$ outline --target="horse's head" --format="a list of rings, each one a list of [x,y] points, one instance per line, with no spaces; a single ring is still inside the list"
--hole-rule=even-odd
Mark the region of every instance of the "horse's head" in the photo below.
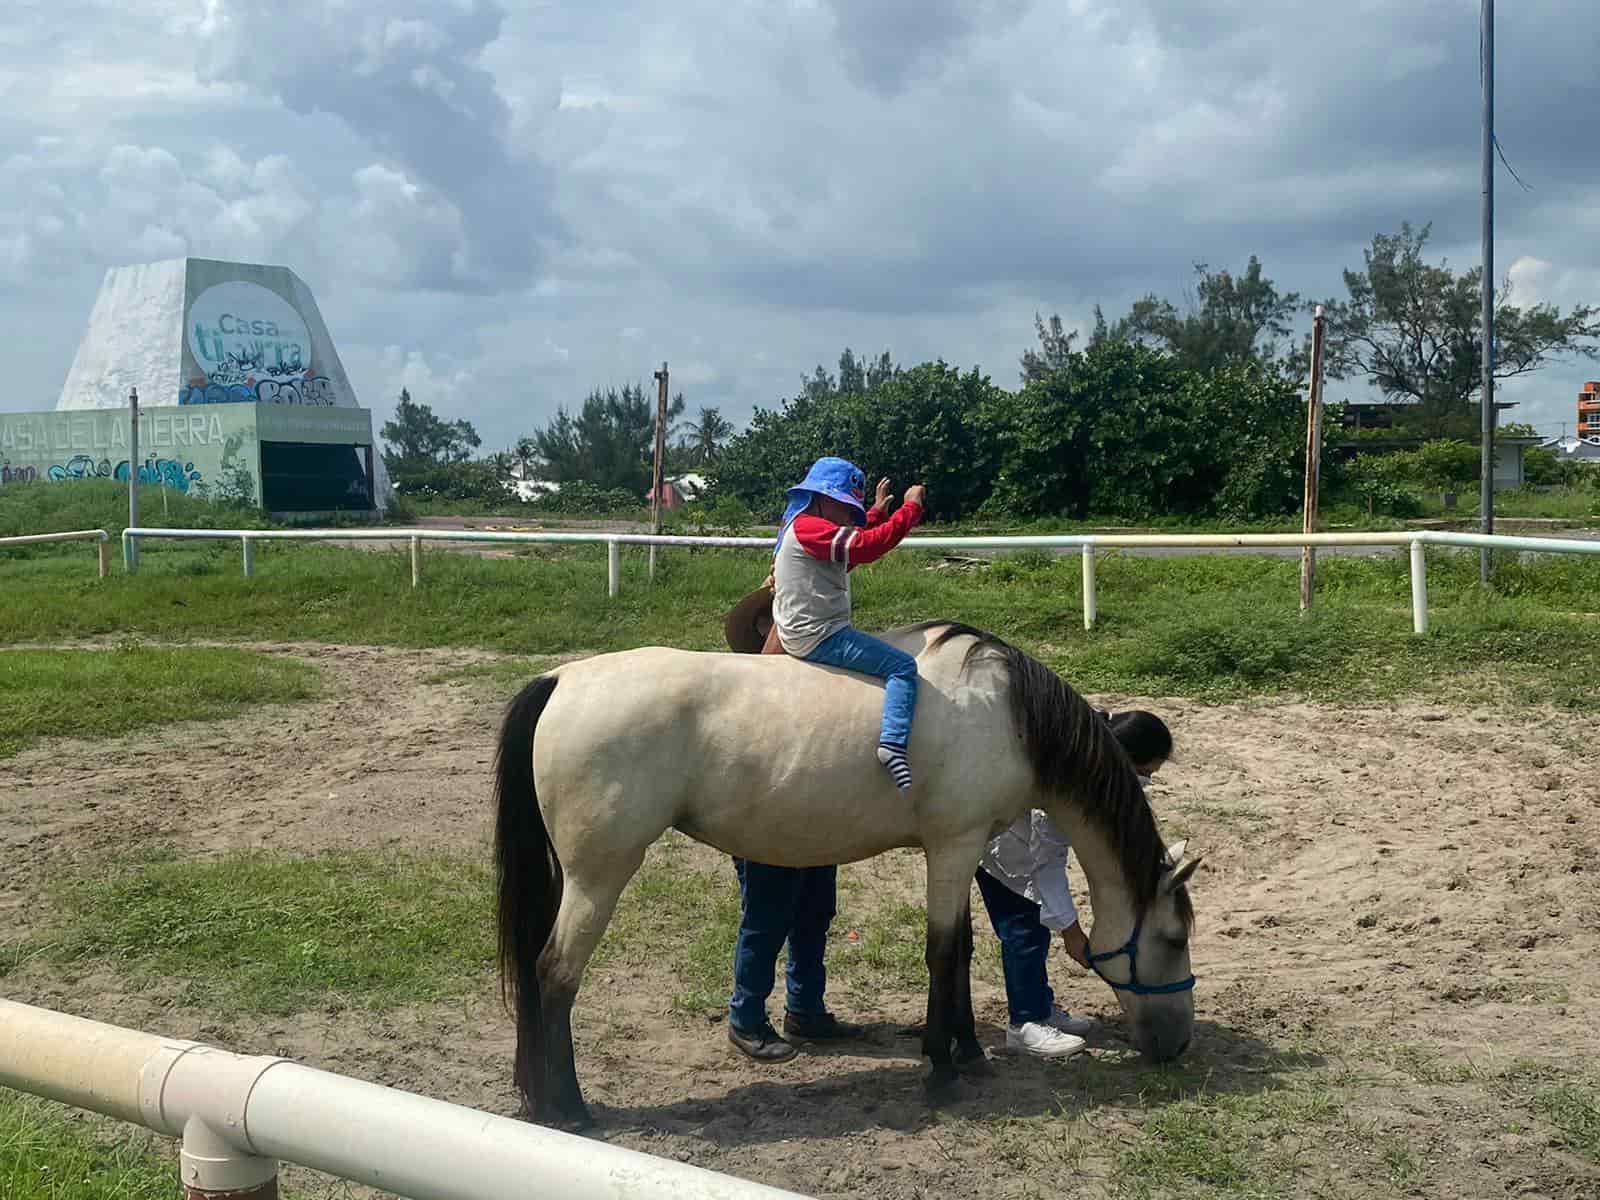
[[[1193,916],[1185,885],[1202,859],[1185,857],[1186,842],[1180,841],[1167,850],[1155,895],[1135,919],[1130,933],[1126,928],[1104,930],[1098,919],[1090,935],[1090,965],[1116,992],[1134,1045],[1148,1061],[1163,1062],[1178,1058],[1188,1046],[1193,1032],[1193,980],[1188,947]]]

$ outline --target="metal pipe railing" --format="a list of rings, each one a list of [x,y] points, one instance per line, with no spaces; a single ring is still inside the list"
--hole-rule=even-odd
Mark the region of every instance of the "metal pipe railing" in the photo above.
[[[556,1200],[616,1200],[620,1195],[679,1200],[798,1200],[798,1194],[582,1137],[319,1070],[276,1057],[240,1055],[185,1040],[170,1039],[0,999],[0,1084],[133,1123],[182,1140],[180,1172],[186,1195],[225,1195],[235,1200],[274,1197],[277,1161],[291,1162],[398,1195],[428,1200],[490,1200],[532,1194]]]
[[[994,536],[925,536],[905,539],[904,548],[927,550],[1077,550],[1081,551],[1084,627],[1092,630],[1097,619],[1095,553],[1110,549],[1233,549],[1338,546],[1409,549],[1414,632],[1424,634],[1428,628],[1425,548],[1429,545],[1482,548],[1524,552],[1600,554],[1600,540],[1424,531],[1317,533],[1109,534]],[[420,586],[422,542],[554,544],[604,544],[607,548],[607,590],[610,597],[619,595],[621,583],[620,548],[625,545],[666,546],[713,549],[771,549],[770,537],[660,535],[594,532],[519,532],[417,529],[288,530],[216,530],[129,528],[123,532],[125,547],[136,539],[241,540],[246,577],[253,574],[252,542],[263,541],[407,541],[410,545],[413,587]]]
[[[82,540],[92,540],[96,542],[98,577],[104,579],[109,575],[109,533],[103,529],[86,530],[0,537],[0,549],[6,546]]]

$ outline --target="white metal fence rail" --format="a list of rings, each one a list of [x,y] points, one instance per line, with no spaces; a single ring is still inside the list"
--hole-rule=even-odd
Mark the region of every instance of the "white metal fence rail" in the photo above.
[[[109,533],[102,529],[0,537],[0,548],[8,546],[81,540],[94,540],[96,544],[99,578],[106,578],[109,570]]]
[[[0,999],[0,1084],[135,1123],[182,1140],[180,1175],[187,1196],[226,1195],[235,1200],[273,1197],[280,1159],[418,1200],[494,1200],[531,1194],[555,1200],[776,1200],[798,1200],[796,1194],[615,1146],[264,1056],[245,1056],[187,1041],[165,1038]]]
[[[908,538],[903,547],[924,550],[1080,550],[1082,566],[1084,628],[1092,630],[1097,617],[1096,554],[1103,549],[1200,549],[1349,546],[1409,549],[1414,632],[1427,633],[1426,546],[1485,548],[1517,552],[1600,554],[1600,541],[1428,531],[1405,532],[1140,535],[1036,535],[1005,537],[933,536]],[[244,575],[254,575],[253,543],[264,541],[368,541],[409,542],[413,587],[421,585],[423,543],[427,541],[477,543],[550,544],[606,544],[608,551],[608,595],[618,596],[621,582],[620,550],[626,545],[770,550],[772,538],[683,536],[589,532],[519,532],[413,529],[225,530],[130,528],[123,533],[125,563],[133,564],[132,547],[143,538],[240,541]]]

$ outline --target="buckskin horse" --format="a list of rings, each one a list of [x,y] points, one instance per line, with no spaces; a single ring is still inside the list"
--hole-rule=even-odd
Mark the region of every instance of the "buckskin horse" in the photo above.
[[[779,866],[805,867],[859,861],[896,847],[919,847],[926,854],[928,1002],[922,1045],[934,1091],[953,1083],[961,1066],[983,1061],[972,1008],[970,885],[987,840],[1034,806],[1043,809],[1070,836],[1086,878],[1092,903],[1091,964],[1118,997],[1131,1041],[1149,1061],[1173,1060],[1187,1048],[1193,1027],[1193,982],[1187,943],[1194,918],[1185,884],[1200,862],[1164,846],[1132,765],[1106,725],[1068,684],[1041,663],[988,633],[943,621],[897,631],[886,638],[917,657],[921,684],[911,747],[919,781],[904,799],[872,757],[883,686],[876,680],[788,658],[644,648],[568,663],[530,682],[506,709],[496,763],[499,957],[503,990],[518,1027],[514,1077],[525,1118],[575,1128],[590,1123],[574,1064],[570,1015],[584,970],[646,849],[670,827],[731,855]]]

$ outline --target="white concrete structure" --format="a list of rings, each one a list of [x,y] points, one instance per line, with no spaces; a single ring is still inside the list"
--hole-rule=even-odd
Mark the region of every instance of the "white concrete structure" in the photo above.
[[[242,403],[320,407],[361,407],[311,289],[288,267],[187,258],[108,269],[57,405],[57,410],[126,409],[130,390],[137,387],[142,406]],[[374,494],[380,507],[385,506],[390,484],[380,458],[375,464]]]

